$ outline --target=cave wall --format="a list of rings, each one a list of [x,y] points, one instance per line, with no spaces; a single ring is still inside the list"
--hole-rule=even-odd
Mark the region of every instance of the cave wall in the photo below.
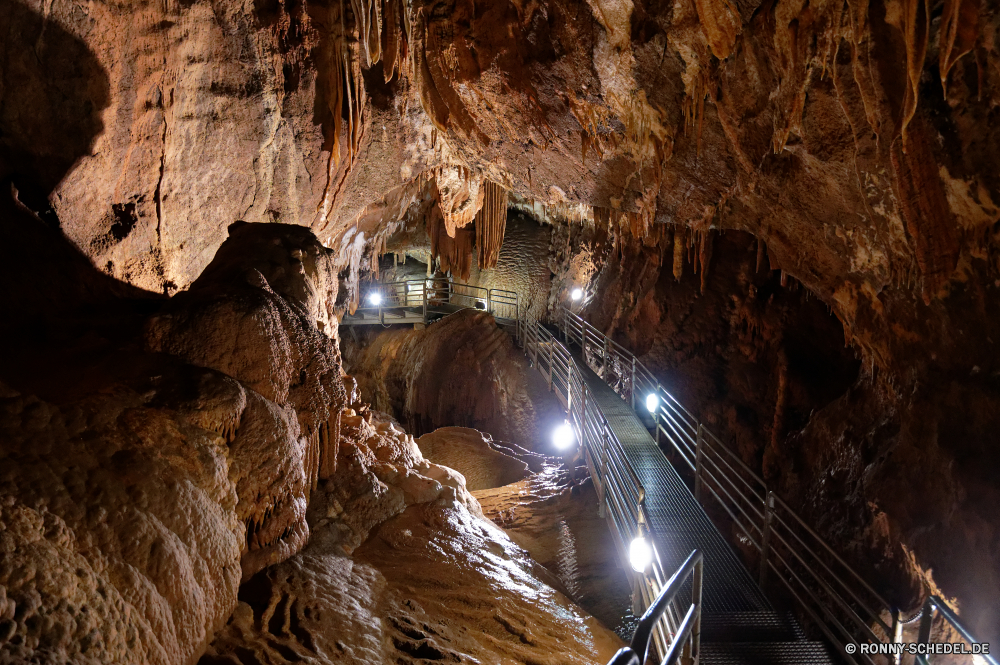
[[[832,309],[787,273],[771,267],[766,246],[746,232],[714,231],[699,238],[677,231],[653,246],[623,235],[616,246],[599,234],[581,233],[560,264],[565,275],[581,262],[590,265],[594,275],[588,290],[596,295],[579,307],[586,318],[637,354],[672,393],[813,525],[895,604],[915,612],[926,593],[942,593],[953,600],[982,639],[991,639],[996,630],[997,528],[990,514],[998,491],[987,470],[996,462],[993,433],[1000,424],[996,374],[981,374],[991,356],[989,344],[963,346],[912,358],[905,373],[894,373],[873,363]],[[963,329],[985,313],[977,306],[958,307],[955,293],[952,316],[966,320]],[[946,371],[936,361],[948,362],[960,352],[985,365]]]
[[[492,316],[479,310],[467,309],[418,330],[397,327],[386,331],[371,326],[359,332],[357,340],[348,333],[342,339],[345,367],[356,378],[360,392],[369,398],[374,408],[393,414],[411,431],[419,435],[450,425],[473,428],[491,435],[495,441],[511,443],[530,450],[548,450],[552,425],[564,419],[563,409],[543,378],[533,369],[507,333],[497,327]]]

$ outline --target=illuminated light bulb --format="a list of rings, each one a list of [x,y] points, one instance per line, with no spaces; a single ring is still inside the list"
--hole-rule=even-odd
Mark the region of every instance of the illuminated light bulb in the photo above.
[[[648,394],[645,399],[645,403],[647,410],[651,413],[655,412],[658,406],[659,400],[658,396],[655,394]]]
[[[376,292],[369,294],[368,299],[371,304],[376,306],[380,305],[382,301],[382,297],[380,293]]]
[[[575,301],[580,300],[583,296],[583,290],[578,287],[571,290],[571,299]]]
[[[629,547],[629,556],[630,564],[633,570],[640,573],[644,572],[652,561],[653,555],[652,549],[645,537],[639,536],[632,540]]]
[[[556,448],[562,450],[568,449],[573,445],[575,438],[572,428],[568,422],[564,422],[555,429],[553,433],[553,442]]]

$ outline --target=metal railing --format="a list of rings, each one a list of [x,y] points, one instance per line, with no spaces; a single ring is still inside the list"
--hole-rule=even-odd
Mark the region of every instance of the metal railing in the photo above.
[[[483,310],[491,314],[497,319],[509,320],[509,323],[498,321],[501,325],[510,325],[516,329],[516,321],[521,317],[517,292],[500,289],[493,289],[454,282],[446,278],[426,278],[426,279],[370,284],[361,291],[358,305],[352,317],[368,319],[386,325],[401,322],[411,322],[417,315],[426,324],[437,307],[444,305]]]
[[[846,654],[845,645],[865,643],[902,644],[903,624],[898,610],[882,597],[774,492],[737,454],[713,434],[673,397],[639,359],[579,316],[563,308],[559,323],[565,340],[580,345],[587,364],[634,409],[644,409],[652,415],[656,441],[667,443],[694,475],[694,495],[704,506],[710,496],[729,518],[739,538],[759,553],[759,582],[763,589],[772,575],[849,662],[875,665],[881,662],[864,653]],[[967,641],[974,641],[952,613],[944,615]],[[942,603],[934,605],[944,612]]]
[[[600,503],[601,515],[607,519],[624,568],[630,574],[634,601],[644,609],[652,607],[669,583],[654,543],[648,543],[652,552],[652,562],[644,572],[636,573],[630,565],[629,548],[633,540],[646,534],[649,521],[645,506],[645,489],[579,371],[569,351],[554,334],[539,323],[520,319],[518,336],[524,351],[539,371],[546,377],[549,387],[566,408],[570,425],[580,445],[579,449],[594,481]],[[687,607],[683,613],[670,596],[667,603],[657,614],[649,631],[653,644],[661,658],[666,656],[684,627]],[[700,590],[701,567],[699,554],[698,582]],[[696,613],[700,622],[700,595]]]
[[[677,663],[692,665],[699,662],[700,650],[701,616],[701,595],[703,579],[703,556],[698,550],[694,550],[662,589],[652,604],[640,619],[629,646],[619,650],[608,665],[645,665],[654,628],[660,619],[673,605],[677,594],[689,576],[691,577],[692,600],[685,613],[674,639],[660,665],[673,665]]]
[[[976,638],[962,625],[957,615],[946,605],[942,599],[935,595],[931,595],[926,600],[921,610],[919,630],[916,644],[928,644],[930,641],[932,625],[935,614],[939,614],[962,638],[968,645],[980,644]],[[996,657],[990,654],[977,654],[982,661],[991,665],[1000,665]],[[928,665],[930,661],[927,654],[918,654],[915,659],[916,665]]]

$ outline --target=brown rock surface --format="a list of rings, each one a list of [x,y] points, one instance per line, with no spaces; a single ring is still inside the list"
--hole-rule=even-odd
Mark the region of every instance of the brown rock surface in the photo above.
[[[329,378],[270,392],[282,405],[248,387],[254,376],[234,377],[206,367],[212,357],[193,358],[200,367],[173,356],[144,350],[143,333],[158,329],[153,320],[185,312],[184,303],[143,297],[108,281],[55,240],[56,235],[6,197],[2,231],[21,241],[20,252],[30,255],[37,247],[65,257],[46,277],[5,296],[11,316],[0,329],[3,342],[21,351],[2,358],[3,408],[0,412],[0,506],[4,557],[0,569],[4,603],[0,650],[5,659],[51,662],[130,662],[185,663],[197,659],[234,608],[240,579],[299,550],[307,541],[306,499],[319,471],[319,438],[304,434],[299,424],[325,420],[344,403],[336,345],[315,328],[316,314],[289,288],[292,282],[275,280],[286,296],[268,290],[270,311],[296,313],[300,327],[242,340],[219,333],[240,329],[239,295],[215,282],[217,309],[201,313],[215,325],[217,357],[237,356],[246,362],[222,368],[259,367],[283,343],[290,355],[284,369],[323,368]],[[271,248],[284,237],[280,226],[244,229],[244,241],[258,228]],[[304,229],[284,227],[289,236],[309,245],[309,234]],[[4,275],[16,284],[19,261],[4,262]],[[281,383],[273,381],[256,384],[262,391]],[[214,289],[207,272],[205,291]],[[323,290],[310,293],[323,301]]]
[[[851,547],[885,513],[889,530],[967,611],[978,631],[995,631],[997,524],[993,506],[998,370],[994,346],[1000,337],[1000,169],[997,162],[1000,11],[995,3],[898,1],[824,2],[547,0],[535,3],[430,0],[345,3],[235,2],[95,3],[82,0],[1,0],[0,5],[0,265],[7,348],[35,350],[5,360],[4,382],[61,409],[121,381],[55,373],[51,367],[122,343],[160,306],[154,295],[190,287],[215,254],[233,221],[279,221],[307,226],[333,251],[329,261],[346,276],[341,306],[347,307],[361,274],[408,215],[440,215],[445,239],[467,230],[479,197],[475,183],[490,179],[551,218],[585,220],[602,251],[575,265],[573,279],[558,278],[560,289],[593,275],[586,264],[615,255],[632,275],[628,287],[597,294],[614,309],[591,312],[601,326],[639,339],[653,337],[640,321],[663,307],[646,299],[665,264],[681,279],[686,252],[710,266],[710,229],[746,231],[763,243],[766,266],[799,283],[834,312],[865,368],[856,385],[783,442],[771,416],[771,437],[748,448],[785,450],[796,466],[778,473],[787,492],[817,490],[803,501],[817,517],[846,502],[855,517],[838,516],[823,529]],[[197,362],[232,362],[280,408],[307,406],[316,413],[295,413],[302,433],[330,442],[328,369],[294,361],[273,371],[212,353],[210,340],[195,339],[214,311],[186,311],[187,322],[152,340]],[[270,277],[235,298],[254,322],[274,330],[276,351],[288,340],[315,342],[299,325],[311,312],[285,311],[263,286],[282,292]],[[826,400],[795,394],[788,408],[805,409]],[[431,408],[406,411],[431,418]]]
[[[606,520],[599,513],[599,499],[591,481],[573,484],[565,468],[551,457],[539,472],[510,485],[472,492],[482,507],[484,515],[502,528],[513,541],[530,553],[532,557],[556,576],[565,592],[584,609],[625,639],[630,641],[637,620],[632,613],[631,587],[628,575],[622,570],[619,552]]]
[[[420,330],[363,331],[360,344],[344,338],[345,367],[357,378],[361,393],[370,395],[374,408],[392,413],[407,424],[407,430],[422,434],[443,426],[455,425],[475,428],[491,435],[498,442],[506,441],[530,449],[543,448],[549,445],[551,423],[563,420],[561,407],[539,374],[529,367],[521,351],[516,348],[508,335],[497,327],[492,315],[469,308]]]

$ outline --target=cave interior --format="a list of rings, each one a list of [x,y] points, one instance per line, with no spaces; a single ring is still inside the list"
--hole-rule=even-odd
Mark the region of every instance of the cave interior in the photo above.
[[[126,663],[249,665],[296,663],[607,663],[626,646],[663,579],[627,560],[629,540],[657,532],[639,503],[616,510],[605,483],[631,473],[630,449],[594,397],[612,480],[586,437],[584,389],[616,393],[684,494],[791,638],[732,613],[719,620],[706,595],[702,663],[916,663],[914,655],[849,657],[847,642],[1000,644],[1000,162],[1000,5],[989,0],[350,0],[174,0],[116,3],[75,0],[0,0],[0,488],[0,663]],[[844,606],[859,620],[836,637],[769,560],[815,554],[827,573],[847,579]],[[745,484],[766,488],[751,501],[762,526],[746,530],[703,461],[702,446]],[[984,664],[997,661],[971,654],[935,656],[928,662]],[[803,535],[796,545],[780,539],[780,509]],[[784,639],[817,646],[815,654],[766,650]],[[821,581],[803,583],[806,594],[830,592]],[[642,485],[652,507],[659,489]]]

